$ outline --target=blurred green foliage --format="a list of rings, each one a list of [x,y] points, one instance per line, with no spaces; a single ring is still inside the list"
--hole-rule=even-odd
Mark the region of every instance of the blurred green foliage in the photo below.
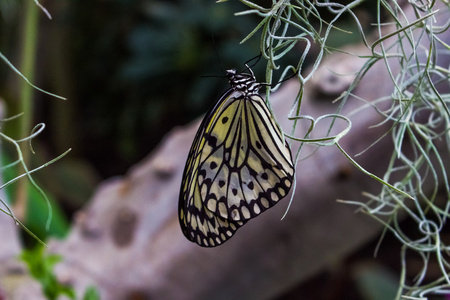
[[[82,298],[77,298],[74,289],[59,282],[53,270],[54,266],[61,261],[61,257],[53,254],[45,254],[45,249],[42,245],[29,250],[24,250],[22,253],[20,258],[27,264],[31,274],[41,285],[43,293],[48,300],[61,299],[60,296],[65,296],[71,299],[95,300],[100,299],[97,289],[90,287],[87,288]]]
[[[59,283],[53,271],[54,265],[60,262],[61,258],[56,255],[44,255],[44,247],[39,246],[31,250],[24,250],[21,255],[21,259],[26,262],[32,276],[39,281],[42,287],[42,290],[47,299],[57,299],[61,295],[65,295],[71,299],[75,299],[75,293],[72,288],[63,285]]]
[[[398,285],[399,285],[397,276],[384,266],[375,264],[371,263],[361,263],[354,268],[353,273],[354,280],[359,291],[362,295],[361,299],[368,300],[378,300],[395,299],[398,289]]]

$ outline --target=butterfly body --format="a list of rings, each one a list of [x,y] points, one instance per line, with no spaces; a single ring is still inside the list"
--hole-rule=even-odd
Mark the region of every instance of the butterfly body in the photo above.
[[[235,70],[228,70],[227,74],[231,87],[207,113],[200,126],[190,150],[183,175],[179,201],[179,219],[183,234],[191,241],[205,247],[217,246],[232,237],[236,230],[248,221],[274,205],[288,193],[292,184],[294,171],[290,149],[265,102],[258,93],[262,84],[257,83],[253,74],[243,73],[237,74]]]

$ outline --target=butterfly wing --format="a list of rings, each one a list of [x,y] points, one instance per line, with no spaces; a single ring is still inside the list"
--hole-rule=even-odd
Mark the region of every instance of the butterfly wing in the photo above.
[[[190,150],[184,171],[179,200],[179,219],[182,231],[186,238],[193,242],[205,247],[212,247],[220,244],[231,237],[238,228],[244,224],[244,222],[233,222],[216,215],[205,207],[201,195],[199,182],[204,180],[205,176],[205,171],[201,169],[202,163],[202,158],[207,155],[205,148],[210,149],[209,143],[215,143],[211,137],[211,126],[217,119],[218,113],[226,102],[232,100],[233,90],[228,90],[221,98],[215,106],[207,113],[200,126]]]
[[[236,230],[249,220],[271,207],[288,194],[293,181],[294,169],[290,149],[265,102],[258,94],[231,88],[226,92],[212,109],[207,114],[199,128],[190,151],[184,172],[179,201],[179,219],[183,233],[190,240],[202,246],[211,247],[221,244],[230,238]]]
[[[294,171],[290,150],[263,99],[257,94],[248,97],[242,96],[237,92],[233,94],[232,100],[225,104],[207,131],[207,139],[202,152],[202,158],[199,165],[200,175],[198,183],[201,198],[206,209],[227,220],[244,222],[258,215],[276,203],[288,193],[292,183]]]
[[[178,208],[180,224],[184,235],[191,241],[205,247],[213,247],[223,243],[233,236],[237,229],[253,218],[274,205],[289,193],[293,181],[294,171],[290,149],[264,100],[259,96],[258,91],[262,84],[257,83],[254,74],[247,65],[248,73],[237,74],[236,70],[226,70],[231,87],[208,112],[203,120],[192,144],[183,174]]]

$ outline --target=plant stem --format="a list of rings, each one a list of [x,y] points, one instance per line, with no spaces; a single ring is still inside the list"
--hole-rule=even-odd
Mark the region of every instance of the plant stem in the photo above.
[[[33,82],[34,80],[36,50],[38,30],[39,12],[37,7],[33,1],[27,1],[24,3],[25,7],[25,17],[22,36],[23,38],[22,42],[21,69],[23,75],[27,77],[29,81]],[[24,113],[19,122],[19,137],[23,138],[27,136],[31,133],[31,128],[33,116],[33,88],[26,81],[20,81],[19,111]],[[14,206],[17,217],[23,220],[26,210],[28,184],[29,186],[28,180],[21,180],[18,184],[15,202]],[[22,143],[21,147],[24,163],[28,166],[30,155],[30,150],[27,143]]]

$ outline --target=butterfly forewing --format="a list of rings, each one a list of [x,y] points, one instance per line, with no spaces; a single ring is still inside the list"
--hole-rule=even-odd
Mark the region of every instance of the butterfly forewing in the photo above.
[[[179,215],[182,231],[188,239],[202,246],[210,247],[219,245],[229,239],[235,231],[249,220],[272,206],[288,194],[293,180],[294,170],[290,150],[282,134],[265,102],[257,93],[259,85],[255,84],[253,74],[239,74],[235,76],[229,73],[231,87],[207,114],[198,131],[191,148],[184,172],[179,201]]]

